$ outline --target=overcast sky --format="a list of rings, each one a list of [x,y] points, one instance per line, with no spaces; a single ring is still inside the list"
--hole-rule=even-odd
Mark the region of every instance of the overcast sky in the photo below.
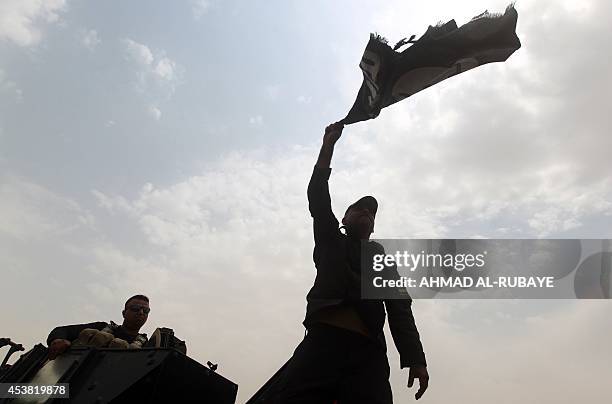
[[[284,363],[303,336],[304,298],[313,281],[311,220],[307,210],[306,189],[325,125],[345,117],[362,82],[358,64],[371,31],[381,33],[393,43],[411,34],[421,35],[429,25],[455,18],[459,26],[484,10],[504,11],[506,0],[354,1],[171,1],[0,0],[0,333],[31,348],[56,325],[103,320],[120,321],[123,302],[129,296],[140,292],[150,296],[152,311],[143,332],[151,333],[158,325],[173,328],[196,360],[219,363],[219,372],[239,384],[238,402],[244,402]],[[612,3],[606,0],[521,0],[516,5],[519,15],[517,33],[523,45],[506,63],[487,65],[450,79],[382,111],[378,119],[348,126],[337,148],[330,185],[336,214],[362,194],[373,194],[381,201],[374,237],[612,238],[612,118],[609,98],[612,91]],[[413,307],[429,362],[430,386],[421,403],[608,403],[612,394],[611,301],[417,300]],[[390,342],[391,381],[396,402],[411,402],[414,392],[405,388],[407,374]]]

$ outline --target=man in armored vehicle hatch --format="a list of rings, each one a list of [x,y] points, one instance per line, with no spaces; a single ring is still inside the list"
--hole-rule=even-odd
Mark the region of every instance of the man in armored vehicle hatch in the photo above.
[[[138,332],[146,322],[150,313],[149,298],[143,295],[135,295],[128,299],[122,312],[124,321],[120,326],[112,321],[70,325],[57,327],[51,331],[47,339],[47,343],[49,347],[49,359],[53,360],[72,346],[85,346],[125,348],[141,348],[147,341],[147,335]]]

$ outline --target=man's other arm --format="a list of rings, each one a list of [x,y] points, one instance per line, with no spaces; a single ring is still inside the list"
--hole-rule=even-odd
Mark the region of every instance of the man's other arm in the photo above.
[[[412,387],[415,378],[419,380],[419,388],[415,395],[417,401],[422,396],[428,387],[429,377],[426,360],[420,337],[412,311],[412,300],[405,288],[397,288],[393,291],[394,295],[384,301],[389,320],[389,325],[394,343],[400,355],[400,368],[410,368],[409,374],[408,387]],[[399,279],[399,274],[395,262],[389,267],[385,267],[385,272],[393,279]],[[377,254],[385,254],[383,246],[378,243],[373,243]]]
[[[103,322],[93,322],[95,323],[79,324],[57,327],[51,331],[47,339],[47,343],[49,348],[48,357],[51,361],[59,355],[66,351],[71,345],[74,340],[78,338],[81,331],[88,328],[102,330],[107,324]]]
[[[415,378],[419,380],[419,388],[415,395],[416,400],[420,399],[428,388],[429,378],[425,356],[420,338],[411,308],[412,301],[407,295],[405,299],[394,299],[386,300],[385,304],[389,318],[389,324],[394,342],[400,355],[400,368],[410,367],[407,387],[412,388]]]
[[[48,336],[47,340],[47,344],[50,345],[55,340],[59,339],[66,340],[71,342],[77,339],[81,331],[88,328],[94,329],[101,330],[108,325],[104,322],[92,322],[94,323],[79,324],[69,325],[57,327],[52,330]]]
[[[411,308],[412,300],[408,297],[405,299],[390,299],[385,301],[385,304],[389,318],[389,325],[394,342],[400,354],[400,364],[401,368],[417,366],[425,366],[427,365],[420,337]]]

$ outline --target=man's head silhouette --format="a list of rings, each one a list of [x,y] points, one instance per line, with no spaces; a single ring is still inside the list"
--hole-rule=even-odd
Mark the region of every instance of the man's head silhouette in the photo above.
[[[370,235],[374,231],[375,216],[378,208],[378,204],[375,198],[371,196],[364,196],[348,207],[342,220],[342,222],[349,236],[353,236],[362,239],[369,239]]]

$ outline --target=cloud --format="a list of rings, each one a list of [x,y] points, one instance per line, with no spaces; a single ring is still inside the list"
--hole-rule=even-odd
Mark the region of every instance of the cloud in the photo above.
[[[281,89],[280,85],[276,84],[274,85],[269,85],[264,88],[265,94],[267,99],[274,101],[278,99],[281,91]]]
[[[0,68],[0,93],[4,92],[13,93],[14,98],[17,103],[23,102],[23,91],[18,87],[17,83],[13,81],[8,79],[5,72]]]
[[[146,45],[127,38],[122,41],[128,58],[133,61],[136,65],[137,86],[139,90],[147,93],[152,97],[157,99],[162,98],[167,99],[171,97],[180,83],[184,69],[173,60],[167,57],[164,50],[154,52]]]
[[[199,20],[206,14],[208,13],[210,9],[212,4],[210,0],[192,0],[192,11],[194,18],[194,19]]]
[[[15,177],[5,175],[0,177],[0,234],[19,240],[38,240],[52,237],[68,235],[78,229],[84,227],[92,227],[94,223],[93,216],[87,211],[83,209],[74,201],[56,194],[40,185]]]
[[[131,200],[121,196],[110,197],[99,191],[94,192],[99,204],[109,211],[122,212],[137,220],[143,233],[150,243],[168,246],[189,242],[199,243],[205,239],[211,241],[216,238],[224,239],[232,234],[241,234],[240,238],[255,240],[255,229],[248,226],[249,222],[286,223],[277,230],[283,233],[297,224],[293,210],[302,212],[302,221],[309,216],[305,210],[305,192],[308,173],[304,173],[301,183],[286,176],[279,177],[278,173],[294,172],[307,160],[312,160],[310,154],[304,154],[304,148],[299,148],[287,159],[271,151],[232,154],[217,162],[201,175],[193,176],[166,188],[158,188],[152,184],[144,184],[137,199]],[[271,230],[262,228],[263,234]]]
[[[43,34],[42,29],[45,24],[56,23],[59,19],[60,13],[66,11],[67,7],[66,0],[3,0],[0,4],[0,40],[7,40],[19,46],[32,46],[38,44],[42,38]]]
[[[296,102],[297,102],[301,104],[310,104],[312,100],[312,98],[311,96],[307,96],[301,95],[296,98]]]
[[[152,72],[158,77],[163,80],[169,81],[173,81],[177,79],[176,74],[176,63],[167,57],[164,57],[158,60]]]
[[[156,106],[152,105],[148,107],[148,113],[157,121],[159,121],[161,117],[162,113],[160,109]]]
[[[249,125],[257,127],[263,125],[263,118],[261,115],[257,115],[249,118]]]
[[[152,51],[145,45],[137,42],[128,38],[123,40],[126,50],[130,57],[139,64],[146,67],[150,66],[153,62],[154,59]]]
[[[92,29],[84,33],[81,39],[81,43],[88,49],[92,52],[101,42],[101,41],[98,36],[97,31]]]

